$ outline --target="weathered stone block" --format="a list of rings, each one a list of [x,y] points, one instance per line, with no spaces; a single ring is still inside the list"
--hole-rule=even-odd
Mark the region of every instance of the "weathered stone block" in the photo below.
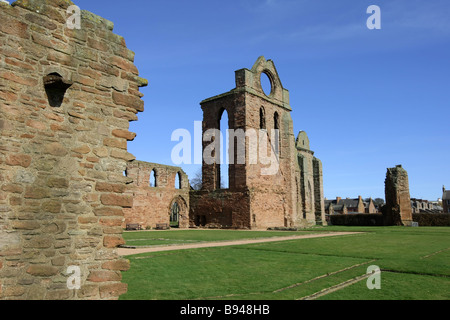
[[[27,273],[35,276],[44,277],[52,276],[58,274],[59,270],[57,267],[45,265],[32,265],[27,269]]]
[[[31,186],[26,188],[24,196],[24,197],[30,199],[41,199],[48,198],[50,197],[50,193],[49,189],[45,188]]]
[[[119,296],[127,292],[128,285],[124,283],[116,283],[114,284],[110,284],[102,285],[99,290],[100,297],[103,299],[107,299]]]
[[[129,270],[130,266],[130,262],[129,260],[121,259],[123,260],[111,261],[105,262],[102,266],[103,269],[117,271],[125,271]]]
[[[118,184],[102,182],[98,182],[96,185],[96,191],[103,192],[107,192],[122,193],[125,191],[126,187],[126,186],[122,184]]]
[[[12,223],[12,227],[15,229],[28,230],[32,230],[39,229],[41,225],[40,224],[39,222],[35,221],[22,221],[18,220],[20,221],[15,221]]]
[[[120,236],[104,236],[103,243],[104,247],[109,248],[116,248],[121,245],[124,245],[125,243],[124,239]]]
[[[131,208],[133,204],[133,200],[132,196],[127,195],[107,194],[102,194],[100,198],[103,205],[108,206],[119,206],[125,208]]]
[[[7,165],[14,166],[20,166],[26,168],[28,168],[31,164],[32,159],[30,155],[24,154],[12,154],[7,156],[5,161]]]
[[[94,209],[95,216],[122,216],[124,215],[123,210],[122,208],[112,207],[103,207]]]

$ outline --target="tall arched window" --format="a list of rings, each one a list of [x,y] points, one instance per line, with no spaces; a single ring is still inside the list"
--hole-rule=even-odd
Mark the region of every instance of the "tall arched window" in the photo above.
[[[151,187],[157,187],[157,173],[155,169],[154,168],[151,172],[150,176],[149,185]]]
[[[175,187],[176,189],[180,189],[182,188],[182,184],[181,173],[179,172],[177,172],[175,178]]]
[[[220,171],[218,179],[220,181],[217,187],[219,189],[228,189],[229,187],[229,137],[228,133],[229,125],[229,119],[227,111],[224,109],[220,117],[219,128],[221,132],[222,138],[220,142]]]

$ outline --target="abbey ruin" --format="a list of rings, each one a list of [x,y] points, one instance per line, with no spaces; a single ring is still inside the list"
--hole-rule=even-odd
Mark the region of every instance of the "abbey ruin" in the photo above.
[[[246,152],[244,160],[229,165],[230,188],[220,189],[220,165],[214,161],[203,164],[203,188],[197,191],[190,190],[188,177],[180,168],[137,161],[127,150],[127,142],[135,139],[136,134],[129,131],[129,122],[138,120],[137,114],[145,109],[139,88],[147,85],[134,64],[134,53],[127,48],[123,38],[113,33],[113,23],[86,11],[81,12],[80,22],[83,28],[69,28],[67,24],[67,9],[74,4],[68,0],[18,0],[11,4],[0,2],[0,113],[1,143],[0,162],[0,298],[8,299],[116,299],[128,289],[121,281],[121,271],[129,269],[129,262],[117,256],[117,247],[123,244],[122,231],[129,225],[150,228],[167,225],[173,220],[182,228],[199,226],[227,228],[267,229],[273,227],[296,227],[325,223],[321,163],[310,149],[307,135],[302,131],[295,140],[290,110],[288,91],[283,88],[273,62],[260,57],[251,69],[241,69],[236,72],[236,89],[200,102],[204,113],[203,130],[219,129],[219,121],[225,111],[229,114],[229,129],[256,130],[276,168],[271,174],[262,174],[267,168],[267,163],[247,161],[252,155],[252,143],[246,139],[233,141]],[[271,79],[272,91],[264,94],[259,80],[263,73]],[[82,286],[76,290],[67,281],[76,269]],[[153,173],[153,186],[148,182]]]
[[[307,134],[303,131],[294,136],[292,119],[290,115],[289,92],[282,85],[273,61],[260,57],[251,69],[243,69],[236,71],[236,88],[226,93],[204,100],[200,103],[203,111],[203,145],[202,186],[201,190],[189,190],[188,178],[180,168],[142,162],[130,162],[127,169],[127,176],[133,180],[128,189],[134,195],[134,207],[125,210],[125,225],[139,224],[139,228],[153,228],[173,222],[174,210],[182,213],[174,213],[180,220],[179,227],[234,228],[243,229],[295,228],[326,224],[324,204],[322,164],[310,149],[310,143]],[[224,188],[222,184],[220,135],[226,133],[220,126],[220,121],[225,112],[228,116],[228,132],[232,132],[229,144],[228,187]],[[271,84],[271,92],[265,93],[261,85],[262,75],[267,75]],[[181,187],[177,187],[174,183],[176,174],[180,174]],[[154,182],[149,182],[152,171],[155,176]]]
[[[203,154],[201,190],[192,190],[187,174],[180,167],[141,161],[128,152],[128,141],[133,141],[137,135],[129,130],[130,121],[138,121],[138,114],[144,111],[143,94],[138,90],[149,84],[140,75],[134,63],[134,53],[127,48],[124,38],[113,32],[113,23],[87,11],[81,11],[81,28],[69,28],[67,22],[68,8],[75,4],[69,0],[18,0],[10,4],[0,0],[0,299],[42,300],[117,299],[128,290],[120,272],[129,270],[129,261],[118,256],[117,248],[124,244],[123,230],[168,228],[175,223],[179,228],[294,229],[326,224],[322,164],[311,149],[307,133],[302,131],[295,135],[288,92],[283,86],[273,61],[260,56],[250,70],[246,68],[235,71],[235,88],[199,102],[203,113]],[[410,213],[403,208],[410,202],[407,177],[400,167],[388,171],[386,183],[390,224],[411,223]],[[221,180],[224,176],[219,133],[224,130],[220,124],[223,116],[227,114],[230,136],[229,161],[226,172],[228,184],[225,188]],[[268,77],[271,88],[266,92],[261,85],[261,77]]]
[[[241,138],[230,138],[229,146],[236,152],[230,153],[231,160],[228,167],[229,189],[221,189],[221,167],[218,161],[220,148],[216,145],[213,162],[207,163],[204,158],[202,169],[202,190],[191,192],[190,207],[191,225],[241,228],[264,229],[278,227],[299,227],[325,223],[325,214],[323,196],[322,165],[310,149],[308,137],[305,132],[300,132],[297,138],[294,136],[292,119],[290,113],[292,109],[289,103],[289,92],[282,85],[273,61],[260,57],[251,69],[241,69],[235,72],[236,88],[230,91],[200,102],[203,112],[203,155],[211,143],[211,139],[204,139],[210,129],[220,129],[220,121],[224,113],[228,115],[228,128],[242,134]],[[251,157],[261,148],[271,161],[251,161]],[[270,81],[271,88],[270,92],[265,93],[261,85],[261,78],[265,74]],[[257,131],[259,140],[252,141],[245,133]],[[239,150],[242,150],[245,161],[239,161]]]

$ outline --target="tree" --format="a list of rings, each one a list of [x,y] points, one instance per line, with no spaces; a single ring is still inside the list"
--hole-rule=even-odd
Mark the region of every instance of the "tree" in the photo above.
[[[190,184],[192,189],[195,190],[201,190],[202,188],[202,169],[199,169],[196,173],[194,177],[195,178],[190,179]],[[223,178],[222,176],[221,183],[221,188],[224,188]]]
[[[383,206],[385,203],[384,199],[380,198],[376,198],[374,201],[374,205],[379,208]]]
[[[194,177],[194,178],[191,179],[190,182],[192,189],[197,190],[201,190],[202,186],[202,170],[200,169],[201,170],[197,171]]]

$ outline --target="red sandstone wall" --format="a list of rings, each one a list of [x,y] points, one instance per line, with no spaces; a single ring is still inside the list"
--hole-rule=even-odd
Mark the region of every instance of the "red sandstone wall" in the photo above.
[[[133,198],[124,193],[127,180],[122,174],[127,162],[135,158],[127,152],[127,141],[134,139],[135,134],[128,131],[130,121],[137,120],[137,114],[144,109],[139,87],[145,85],[133,63],[134,55],[126,46],[124,39],[112,32],[112,23],[87,12],[83,12],[80,31],[67,29],[67,7],[74,3],[66,0],[18,0],[11,5],[0,3],[0,120],[1,138],[0,161],[0,299],[116,299],[127,290],[126,284],[121,283],[121,271],[129,269],[129,263],[118,256],[116,247],[124,242],[122,235],[123,208],[132,207]],[[73,83],[66,91],[61,107],[51,107],[44,85],[44,77],[56,72],[68,83]],[[69,290],[66,283],[68,266],[78,266],[81,271],[81,288]]]
[[[127,168],[127,177],[134,182],[128,185],[126,193],[130,195],[134,200],[133,207],[124,210],[125,218],[123,225],[124,229],[127,224],[140,224],[144,229],[149,228],[156,228],[157,224],[170,224],[170,214],[172,206],[175,201],[180,205],[180,213],[179,228],[185,228],[189,227],[189,193],[190,187],[188,177],[181,168],[139,161],[132,161]],[[156,172],[156,187],[151,187],[149,183],[150,179],[150,174],[154,169]],[[181,173],[181,189],[175,188],[176,174]]]
[[[241,190],[240,192],[226,190],[204,191],[190,191],[190,212],[189,216],[190,222],[190,227],[226,228],[230,228],[241,229],[250,228],[251,224],[250,207],[250,195],[248,191]]]

